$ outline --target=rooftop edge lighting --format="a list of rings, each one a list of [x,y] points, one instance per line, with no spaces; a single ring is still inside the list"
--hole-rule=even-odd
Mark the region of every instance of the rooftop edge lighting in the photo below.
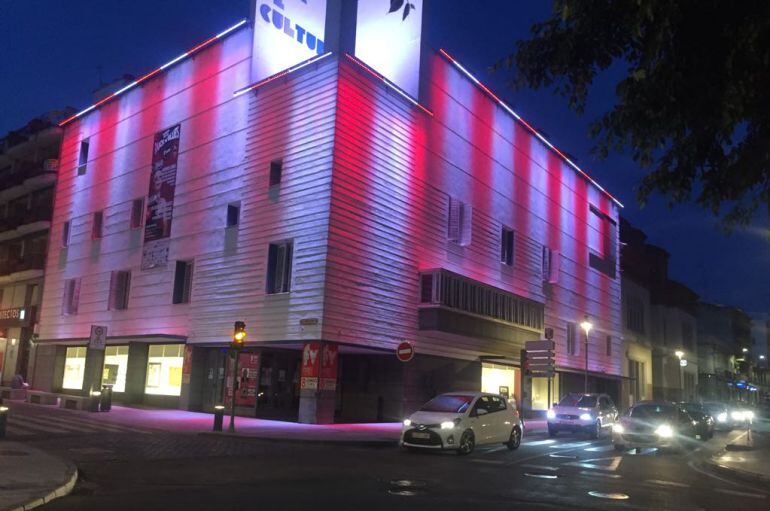
[[[332,52],[327,52],[323,54],[315,56],[268,77],[242,89],[234,92],[232,96],[236,97],[263,86],[268,83],[281,78],[332,55]]]
[[[345,53],[345,56],[351,61],[357,64],[371,75],[380,80],[402,97],[415,106],[427,114],[433,117],[433,112],[424,106],[411,96],[391,81],[381,74],[376,71],[361,60],[350,54]]]
[[[438,52],[458,69],[469,79],[481,89],[519,122],[528,130],[539,139],[548,147],[561,157],[565,161],[575,170],[619,206],[623,208],[623,204],[586,173],[564,153],[556,147],[487,87],[442,48]]]
[[[217,41],[223,38],[232,32],[248,23],[248,19],[244,19],[239,22],[197,45],[168,62],[144,75],[95,103],[59,123],[60,127],[65,125],[91,111],[110,101],[125,92],[143,83],[153,76],[167,69],[177,63],[193,55]]]

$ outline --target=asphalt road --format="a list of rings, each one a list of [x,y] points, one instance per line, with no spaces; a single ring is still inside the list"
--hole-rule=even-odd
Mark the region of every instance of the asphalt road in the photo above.
[[[723,447],[729,438],[740,433],[720,434],[708,442],[696,442],[692,448],[680,454],[664,454],[653,451],[615,453],[607,437],[593,442],[579,436],[560,436],[551,441],[544,435],[527,435],[520,449],[512,452],[501,446],[481,448],[466,458],[447,453],[411,453],[392,446],[339,445],[267,441],[164,432],[79,430],[73,426],[71,432],[30,437],[23,441],[76,461],[82,477],[73,494],[45,506],[44,510],[205,510],[410,509],[554,509],[747,510],[770,509],[770,488],[726,479],[701,468],[700,460]]]

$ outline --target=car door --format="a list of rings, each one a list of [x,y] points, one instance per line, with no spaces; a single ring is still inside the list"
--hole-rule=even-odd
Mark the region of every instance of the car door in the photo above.
[[[513,426],[512,415],[505,401],[505,399],[499,396],[490,396],[490,400],[494,411],[490,415],[492,418],[491,423],[494,433],[494,437],[493,441],[498,442],[505,442],[509,440],[511,430]]]
[[[472,429],[473,429],[477,445],[480,444],[489,443],[493,434],[491,424],[494,418],[490,411],[491,405],[490,396],[480,396],[477,400],[470,414],[470,420]]]

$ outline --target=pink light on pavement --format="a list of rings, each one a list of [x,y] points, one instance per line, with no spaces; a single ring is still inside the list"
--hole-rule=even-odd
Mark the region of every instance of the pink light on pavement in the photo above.
[[[155,75],[167,69],[177,63],[193,55],[246,24],[249,20],[245,19],[214,36],[195,46],[189,50],[137,79],[99,101],[84,109],[59,123],[59,126],[63,126],[110,101],[118,96],[144,82]]]
[[[234,92],[233,96],[236,97],[263,86],[268,83],[286,76],[292,73],[319,61],[331,55],[331,52],[328,52],[311,58],[268,77],[240,90]]]
[[[624,205],[593,179],[566,155],[549,141],[486,86],[443,49],[439,49],[439,53],[451,63],[476,85],[495,101],[507,112],[511,115],[547,146],[557,154],[575,170],[622,208]]]
[[[433,117],[433,112],[428,109],[392,82],[359,59],[347,53],[344,54],[348,59],[357,64],[371,75],[380,80],[402,97],[415,106],[427,114]]]

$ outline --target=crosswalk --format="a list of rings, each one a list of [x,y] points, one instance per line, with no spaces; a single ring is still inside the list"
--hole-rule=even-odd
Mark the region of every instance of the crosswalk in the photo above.
[[[83,415],[73,414],[58,411],[47,414],[21,414],[15,413],[9,415],[5,433],[9,439],[23,439],[40,436],[95,434],[150,433],[146,430],[110,423]]]

